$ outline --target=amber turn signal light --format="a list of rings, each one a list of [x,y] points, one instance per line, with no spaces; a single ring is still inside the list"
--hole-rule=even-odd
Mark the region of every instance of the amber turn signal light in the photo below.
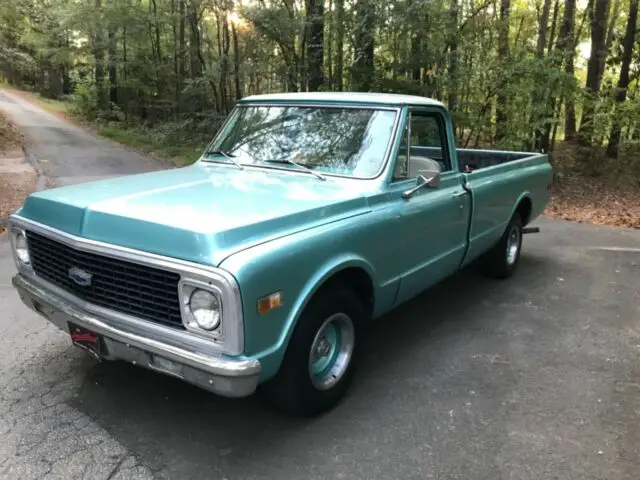
[[[282,293],[279,291],[264,297],[258,300],[258,305],[257,309],[259,314],[265,314],[283,305]]]

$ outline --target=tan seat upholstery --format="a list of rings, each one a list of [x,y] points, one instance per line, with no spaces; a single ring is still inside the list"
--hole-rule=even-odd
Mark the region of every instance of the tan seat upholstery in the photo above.
[[[406,178],[414,178],[421,174],[425,175],[428,172],[442,172],[442,165],[437,161],[428,157],[412,155],[409,162]],[[404,172],[405,160],[406,156],[399,155],[396,165],[395,178],[405,178]]]
[[[441,172],[441,165],[437,161],[427,157],[411,155],[408,167],[408,177],[412,178],[416,177],[421,174],[424,175],[428,172]]]

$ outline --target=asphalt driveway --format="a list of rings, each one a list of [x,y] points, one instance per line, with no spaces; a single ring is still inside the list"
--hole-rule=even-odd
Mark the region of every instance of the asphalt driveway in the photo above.
[[[91,134],[80,128],[67,122],[14,94],[7,90],[0,89],[0,108],[10,116],[30,140],[30,151],[52,186],[83,182],[154,170],[168,167],[149,157],[138,153],[127,148]]]
[[[69,338],[23,307],[9,283],[14,270],[6,240],[0,244],[0,479],[36,478],[307,479],[635,479],[640,471],[640,232],[544,220],[537,222],[543,232],[525,237],[524,252],[517,276],[507,281],[489,281],[471,272],[460,273],[383,318],[367,333],[358,379],[347,399],[335,411],[314,420],[294,420],[275,413],[256,397],[240,400],[221,399],[178,381],[124,364],[97,363],[70,345]],[[47,153],[50,172],[65,182],[122,173],[111,161],[96,162],[82,151],[91,137],[77,128],[64,146],[65,158],[57,157],[54,136],[70,126],[43,116],[32,106],[38,128],[26,132],[34,136],[34,150]],[[150,160],[101,140],[96,148],[103,159],[126,155],[127,169],[144,171],[145,167],[162,168]],[[38,145],[40,133],[48,145]]]

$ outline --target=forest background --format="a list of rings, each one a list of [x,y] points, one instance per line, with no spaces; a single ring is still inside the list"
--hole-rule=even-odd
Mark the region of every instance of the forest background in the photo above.
[[[371,91],[415,94],[440,99],[450,108],[459,147],[546,151],[556,170],[555,198],[547,213],[553,216],[640,228],[640,45],[637,0],[353,0],[5,0],[0,3],[0,82],[107,137],[182,164],[194,161],[239,98],[255,93],[309,91]]]

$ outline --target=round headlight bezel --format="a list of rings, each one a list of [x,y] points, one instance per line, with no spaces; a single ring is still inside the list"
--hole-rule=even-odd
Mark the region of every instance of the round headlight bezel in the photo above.
[[[178,284],[182,323],[186,330],[199,336],[214,340],[217,343],[223,342],[225,335],[224,302],[225,296],[223,290],[211,282],[197,278],[182,278]],[[197,318],[198,314],[194,315],[191,305],[192,295],[198,290],[202,290],[215,296],[218,304],[219,312],[217,325],[213,328],[209,325],[202,323],[202,319],[198,322]],[[211,327],[211,330],[206,329]]]
[[[196,326],[204,331],[211,332],[215,330],[220,326],[222,314],[222,305],[219,296],[214,292],[200,288],[194,288],[189,296],[188,307]]]
[[[26,234],[23,230],[19,229],[13,229],[12,232],[13,248],[16,259],[19,267],[22,266],[22,267],[31,268],[31,262],[29,249]]]

